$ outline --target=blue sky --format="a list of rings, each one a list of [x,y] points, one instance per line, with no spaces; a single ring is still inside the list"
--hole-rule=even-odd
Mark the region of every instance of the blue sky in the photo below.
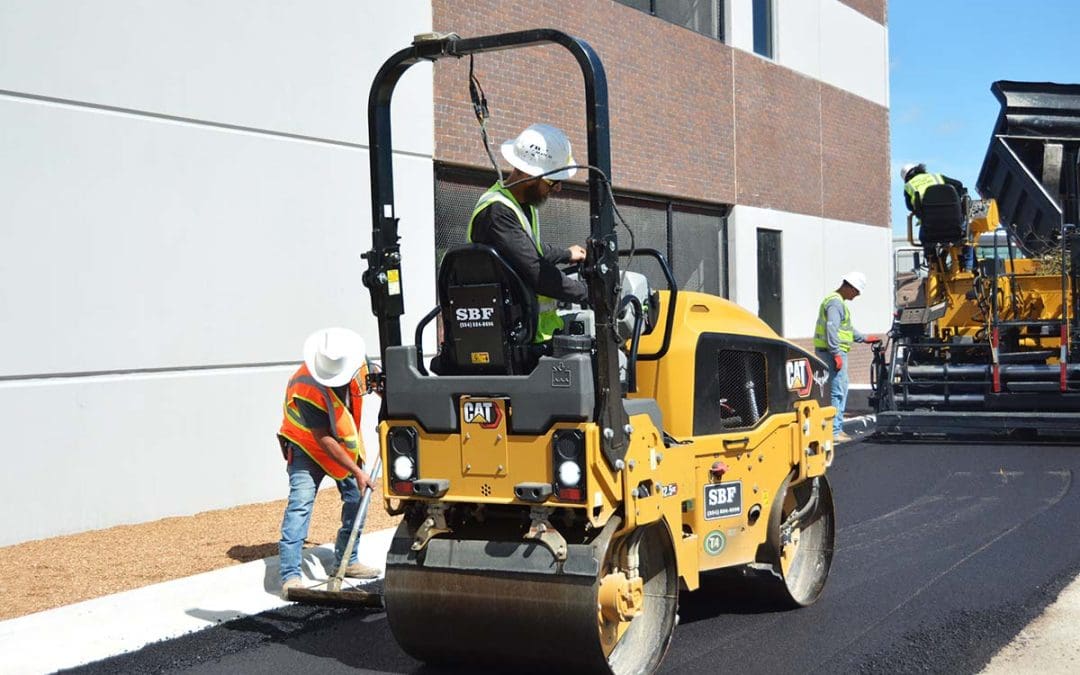
[[[898,168],[908,161],[923,161],[930,170],[962,180],[972,192],[1000,107],[989,86],[998,79],[1080,83],[1080,54],[1075,46],[1080,35],[1080,0],[890,0],[887,7],[890,50],[891,192],[894,231],[898,234],[906,229],[906,213]]]

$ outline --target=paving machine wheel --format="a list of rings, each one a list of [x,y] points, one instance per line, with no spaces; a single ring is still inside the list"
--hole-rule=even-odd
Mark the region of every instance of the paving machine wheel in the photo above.
[[[423,36],[384,64],[372,87],[369,110],[372,163],[373,245],[364,277],[378,323],[383,370],[370,381],[383,395],[379,432],[386,508],[404,516],[387,552],[384,600],[392,634],[406,652],[427,663],[487,664],[498,671],[649,673],[658,669],[676,628],[679,590],[696,591],[705,572],[765,566],[783,581],[783,594],[795,605],[808,605],[820,595],[829,571],[834,535],[833,496],[824,475],[834,456],[826,363],[780,336],[753,314],[722,298],[680,290],[662,254],[649,248],[618,249],[611,192],[606,83],[599,57],[587,44],[555,30],[535,30],[465,39],[452,34]],[[590,223],[587,261],[579,272],[589,288],[589,303],[560,311],[565,328],[543,344],[536,343],[537,298],[495,248],[469,244],[446,251],[437,276],[438,306],[419,321],[413,344],[401,344],[402,265],[392,186],[389,100],[403,70],[415,63],[547,43],[561,45],[575,57],[585,81]],[[425,329],[438,315],[443,320],[439,352],[428,370],[420,348]],[[623,267],[652,260],[668,288],[652,290],[648,276]]]

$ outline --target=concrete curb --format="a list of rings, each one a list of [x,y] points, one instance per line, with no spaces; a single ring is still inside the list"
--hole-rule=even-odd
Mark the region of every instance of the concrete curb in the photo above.
[[[241,617],[257,614],[289,604],[279,598],[278,557],[268,558],[148,586],[0,622],[0,653],[4,654],[2,671],[6,674],[51,672],[81,665],[142,648],[148,644],[177,637]],[[395,528],[362,534],[358,555],[362,563],[382,568]],[[307,582],[328,578],[326,568],[333,560],[332,546],[304,550],[303,573]]]

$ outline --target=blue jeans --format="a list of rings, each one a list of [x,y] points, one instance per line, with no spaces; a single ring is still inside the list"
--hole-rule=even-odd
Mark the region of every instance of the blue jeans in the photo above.
[[[299,448],[293,448],[291,461],[288,465],[290,491],[281,527],[281,539],[279,543],[280,577],[283,582],[288,578],[301,578],[302,547],[308,533],[312,511],[318,486],[326,475],[322,468]],[[340,564],[361,500],[361,495],[354,477],[350,476],[344,480],[336,482],[342,500],[341,521],[342,525],[337,534],[335,546],[335,567]],[[357,562],[358,541],[349,557],[349,564]]]
[[[817,351],[816,355],[828,364],[830,377],[831,405],[835,407],[837,412],[834,420],[833,431],[835,435],[843,431],[843,415],[846,405],[849,381],[848,374],[848,354],[841,352],[842,362],[842,368],[837,370],[834,361],[834,357],[830,352]]]

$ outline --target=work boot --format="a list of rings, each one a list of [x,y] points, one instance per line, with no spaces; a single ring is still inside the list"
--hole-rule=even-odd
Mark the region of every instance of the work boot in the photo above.
[[[288,590],[291,588],[302,588],[303,584],[300,578],[296,577],[292,577],[282,582],[280,593],[281,598],[288,601]]]
[[[851,436],[844,432],[841,431],[834,434],[834,442],[835,444],[850,442],[854,440]]]
[[[379,577],[381,573],[380,569],[372,567],[356,562],[346,566],[344,576],[348,578],[359,579],[373,579]]]

